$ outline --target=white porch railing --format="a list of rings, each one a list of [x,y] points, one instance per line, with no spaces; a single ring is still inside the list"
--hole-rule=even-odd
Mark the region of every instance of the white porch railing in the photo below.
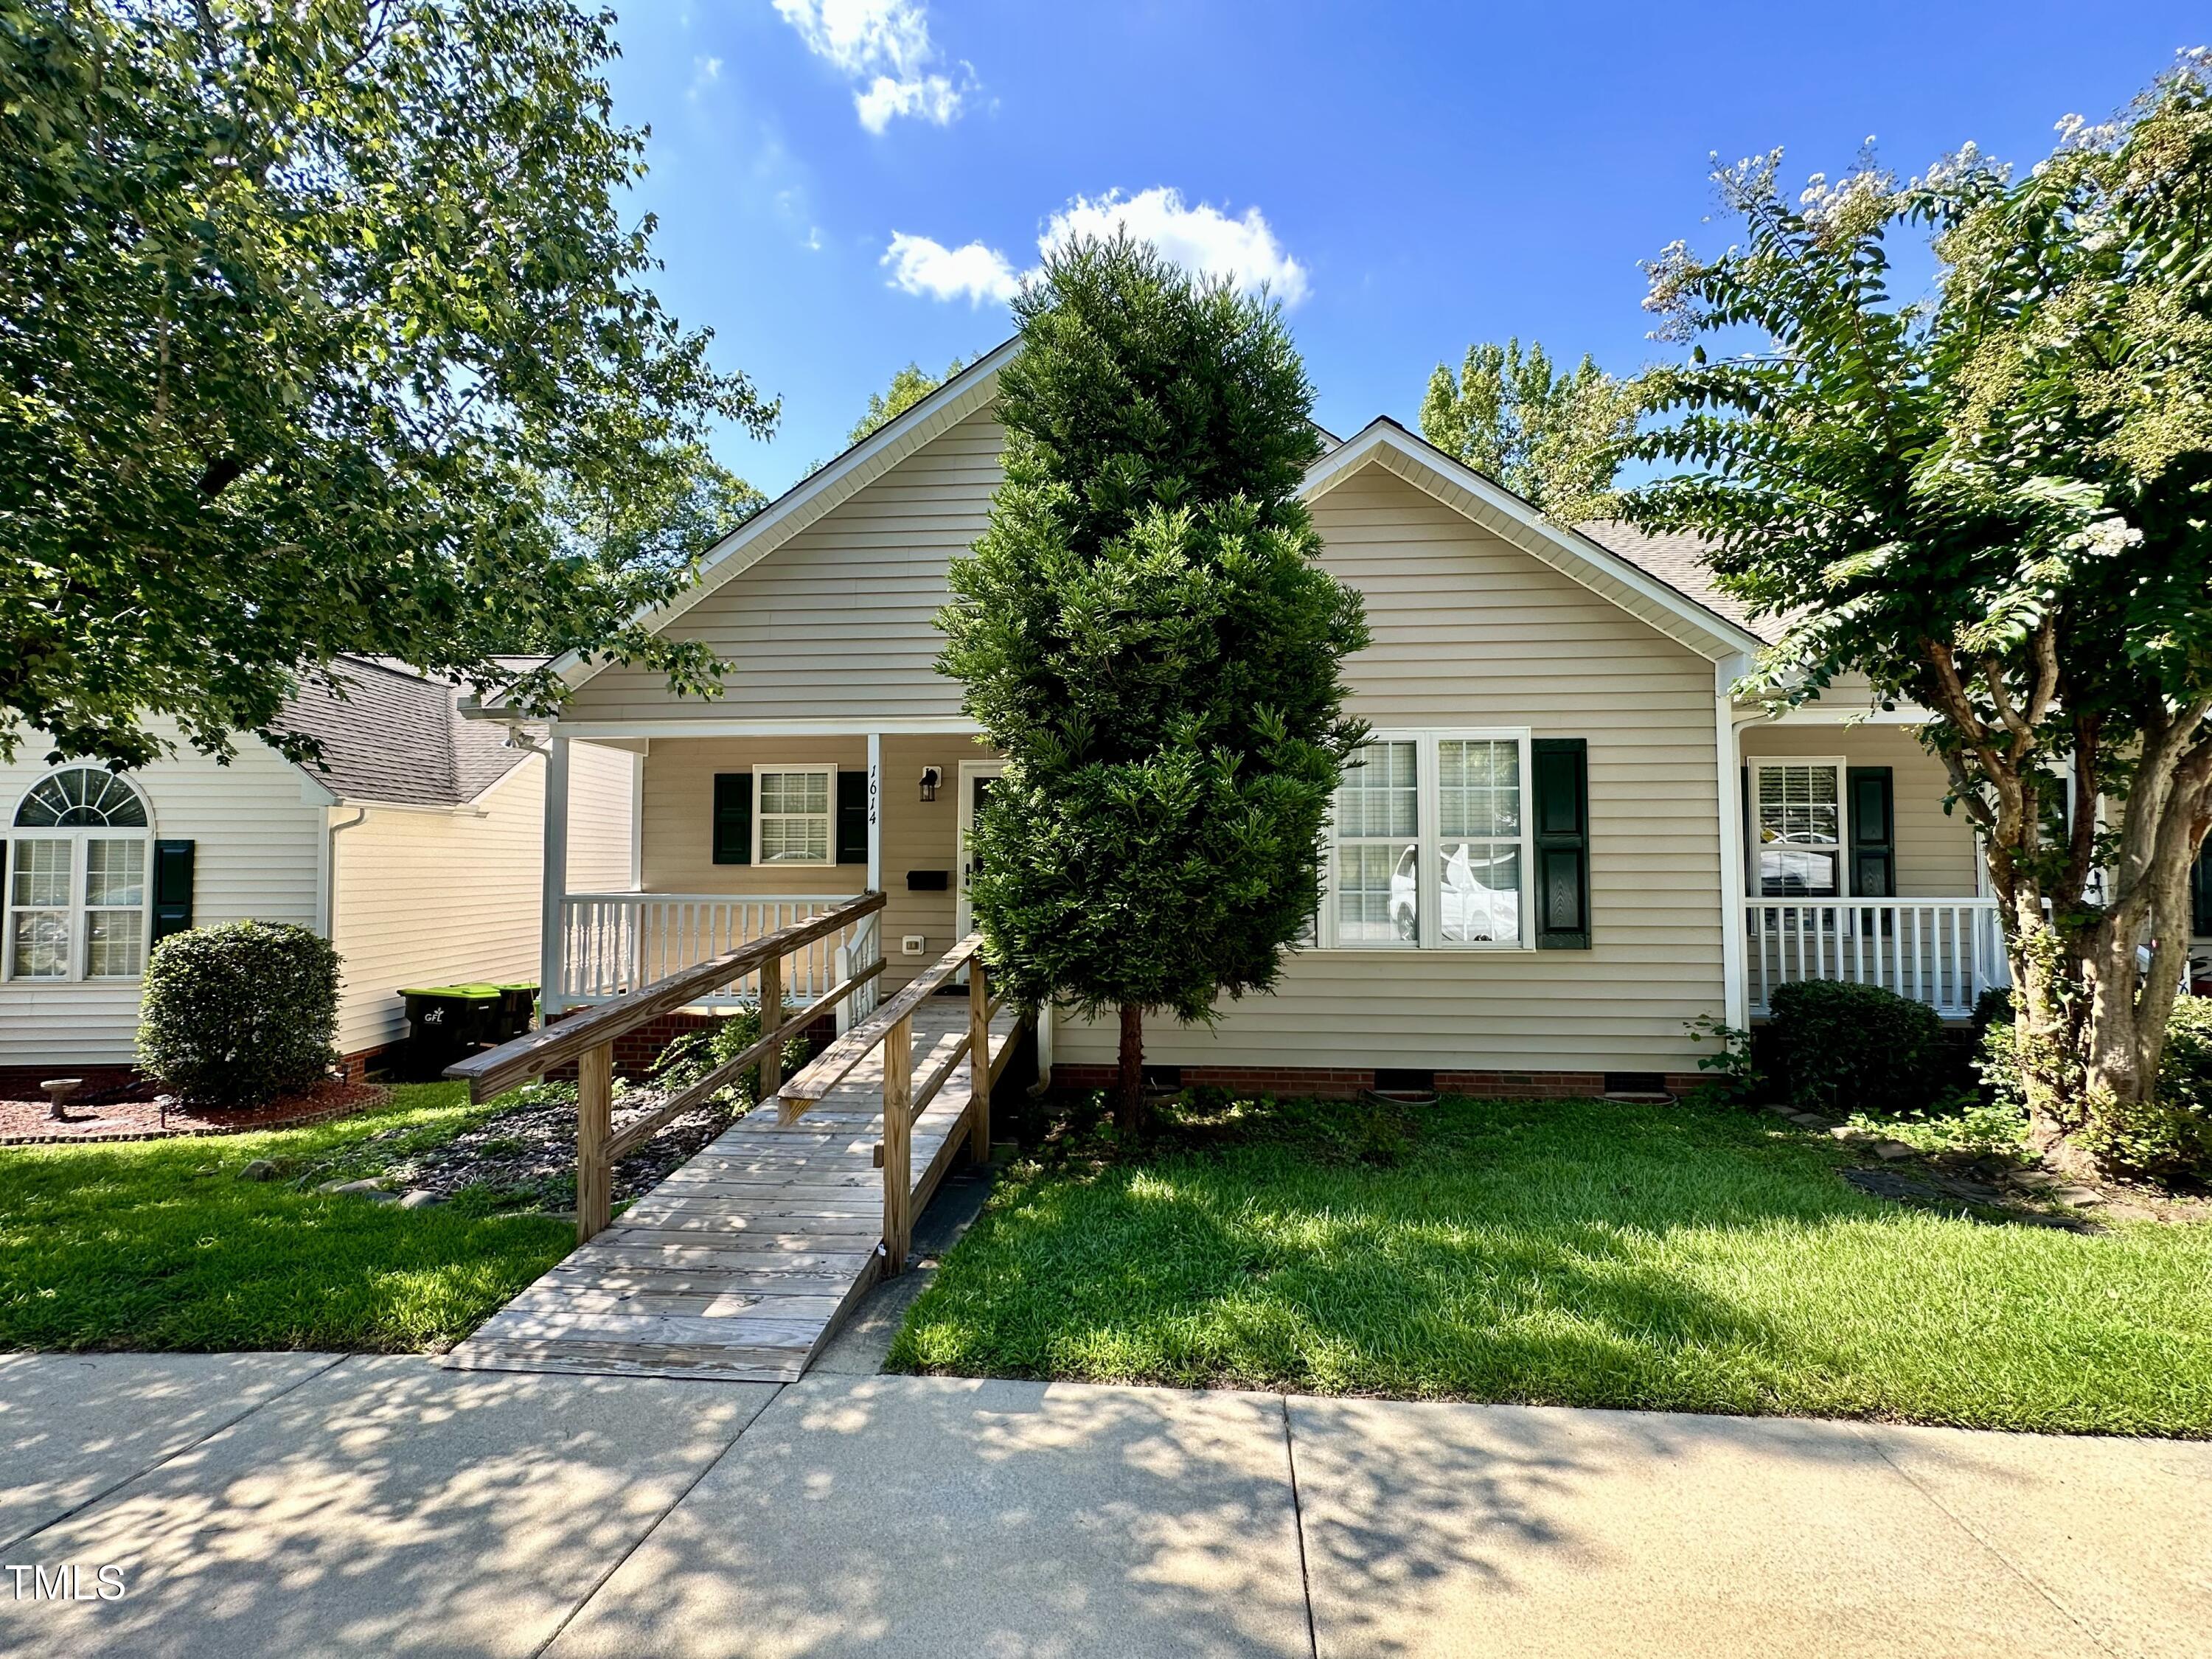
[[[2009,984],[2008,969],[1994,898],[1812,900],[1752,898],[1746,902],[1747,986],[1752,1014],[1764,1017],[1774,987],[1799,981],[1829,980],[1874,985],[1929,1005],[1946,1018],[1966,1018],[1983,989]]]
[[[568,1006],[609,1001],[852,902],[853,894],[759,896],[648,893],[571,893],[562,903],[561,1000]],[[782,992],[787,1003],[815,1000],[881,956],[880,911],[789,954],[782,963]],[[874,1007],[877,993],[872,981],[840,1006],[840,1018],[865,1018]],[[732,1006],[757,994],[750,976],[728,986],[710,1006]]]

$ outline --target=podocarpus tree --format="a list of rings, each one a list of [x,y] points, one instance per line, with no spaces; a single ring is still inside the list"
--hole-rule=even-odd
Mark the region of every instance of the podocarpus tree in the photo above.
[[[2124,1164],[2145,1122],[2189,938],[2189,872],[2212,815],[2212,106],[2201,55],[2189,56],[2109,126],[2067,122],[2057,153],[2017,180],[1969,149],[1900,189],[1866,161],[1838,183],[1818,178],[1796,205],[1777,194],[1773,155],[1717,175],[1748,235],[1723,258],[1700,261],[1677,244],[1651,267],[1651,299],[1674,336],[1756,328],[1771,337],[1763,351],[1652,373],[1651,404],[1679,416],[1641,447],[1697,469],[1634,493],[1634,517],[1713,537],[1719,581],[1763,612],[1794,618],[1760,666],[1759,685],[1781,701],[1812,696],[1844,672],[1865,672],[1880,699],[1911,700],[1933,712],[1923,738],[1949,769],[1953,803],[1979,830],[2010,956],[2033,1133],[2044,1150]],[[1932,297],[1914,307],[1891,299],[1886,238],[1914,226],[1930,228],[1942,270]]]
[[[491,685],[509,678],[493,655],[519,647],[594,649],[662,668],[685,690],[712,686],[712,653],[657,640],[630,616],[684,582],[699,537],[745,510],[750,493],[712,462],[704,444],[720,420],[764,433],[775,411],[744,380],[712,368],[704,335],[683,331],[648,290],[651,220],[625,222],[618,197],[640,168],[643,135],[615,125],[600,68],[613,51],[607,14],[554,0],[0,0],[0,750],[40,728],[60,752],[140,764],[163,750],[144,716],[173,715],[195,744],[221,753],[239,730],[272,736],[295,678],[346,652],[383,653]],[[554,690],[542,674],[520,690],[531,707]]]
[[[1025,1006],[1057,1002],[1120,1020],[1118,1117],[1132,1133],[1143,1127],[1142,1025],[1146,1011],[1209,1022],[1220,999],[1267,989],[1317,909],[1321,833],[1341,763],[1362,733],[1346,713],[1340,661],[1366,640],[1358,598],[1318,566],[1319,540],[1298,495],[1304,469],[1319,453],[1309,384],[1276,306],[1180,272],[1146,244],[1078,241],[1054,255],[1014,304],[1023,348],[1000,380],[1006,470],[985,535],[952,565],[942,670],[963,682],[965,707],[1008,762],[975,830],[975,912],[999,980]]]
[[[1524,355],[1516,337],[1502,347],[1492,343],[1470,346],[1457,377],[1442,363],[1431,374],[1420,409],[1420,428],[1425,439],[1523,497],[1558,523],[1612,516],[1619,505],[1611,486],[1635,424],[1636,399],[1627,385],[1601,370],[1589,355],[1571,370],[1558,370],[1538,342]]]

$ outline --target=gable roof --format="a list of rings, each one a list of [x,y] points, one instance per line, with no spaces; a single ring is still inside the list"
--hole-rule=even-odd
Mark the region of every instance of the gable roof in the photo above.
[[[304,684],[288,705],[280,723],[285,729],[318,740],[324,764],[301,766],[305,775],[343,802],[434,807],[466,805],[499,781],[526,757],[527,750],[507,746],[505,728],[462,718],[463,689],[389,659],[343,655],[332,666],[337,687],[319,681]],[[500,659],[503,666],[535,666],[542,659]]]
[[[1687,575],[1687,561],[1674,568],[1656,558],[1650,566],[1583,532],[1554,525],[1525,501],[1417,436],[1395,420],[1382,416],[1347,441],[1317,428],[1324,451],[1308,470],[1302,494],[1310,501],[1368,463],[1377,463],[1711,660],[1754,650],[1765,641],[1746,624],[1738,607],[1715,605],[1708,576],[1686,587],[1671,577]],[[1019,352],[1019,337],[1009,339],[805,478],[722,538],[708,552],[693,582],[672,599],[633,619],[657,631],[668,625],[952,427],[993,405],[1001,370]],[[572,691],[611,664],[571,652],[553,659],[552,666]],[[471,700],[466,711],[479,719],[497,714],[496,699],[479,708]]]
[[[1580,530],[1555,525],[1526,501],[1409,431],[1396,421],[1383,416],[1318,460],[1309,470],[1304,493],[1310,502],[1367,465],[1379,465],[1710,660],[1755,650],[1765,641],[1745,624],[1643,563]]]
[[[994,403],[1000,371],[1019,352],[1018,336],[1002,343],[932,392],[810,474],[720,540],[703,557],[693,582],[667,603],[639,613],[633,620],[658,632],[946,430]],[[607,658],[588,660],[571,651],[554,659],[551,665],[572,691],[609,665]]]

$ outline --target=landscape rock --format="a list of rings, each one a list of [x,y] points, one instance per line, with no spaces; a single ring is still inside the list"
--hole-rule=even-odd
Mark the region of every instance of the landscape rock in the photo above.
[[[1907,1144],[1894,1140],[1884,1140],[1876,1145],[1874,1149],[1876,1156],[1886,1161],[1894,1161],[1910,1158],[1914,1155],[1914,1149]]]
[[[237,1179],[248,1182],[267,1182],[276,1178],[277,1170],[274,1162],[267,1158],[257,1158],[249,1162],[239,1172]]]
[[[2086,1207],[2105,1203],[2104,1194],[2093,1188],[2076,1185],[2059,1187],[2051,1191],[2048,1195],[2054,1201],[2069,1207]]]
[[[437,1194],[428,1189],[416,1188],[410,1190],[398,1198],[399,1207],[410,1210],[427,1208],[442,1203],[444,1200]]]

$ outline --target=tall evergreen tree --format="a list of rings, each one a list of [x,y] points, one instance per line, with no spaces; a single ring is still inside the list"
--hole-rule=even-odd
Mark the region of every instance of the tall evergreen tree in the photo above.
[[[1147,1010],[1190,1023],[1212,1021],[1219,998],[1268,989],[1317,908],[1322,826],[1341,764],[1363,732],[1346,714],[1341,660],[1367,639],[1358,597],[1319,568],[1319,539],[1297,491],[1318,449],[1309,384],[1276,305],[1182,273],[1147,244],[1079,240],[1055,254],[1013,304],[1024,349],[1000,376],[1006,472],[986,533],[952,566],[941,670],[964,683],[964,706],[1009,763],[977,825],[973,904],[994,972],[1024,1006],[1056,1002],[1121,1021],[1118,1117],[1127,1131],[1143,1128],[1142,1030]]]

